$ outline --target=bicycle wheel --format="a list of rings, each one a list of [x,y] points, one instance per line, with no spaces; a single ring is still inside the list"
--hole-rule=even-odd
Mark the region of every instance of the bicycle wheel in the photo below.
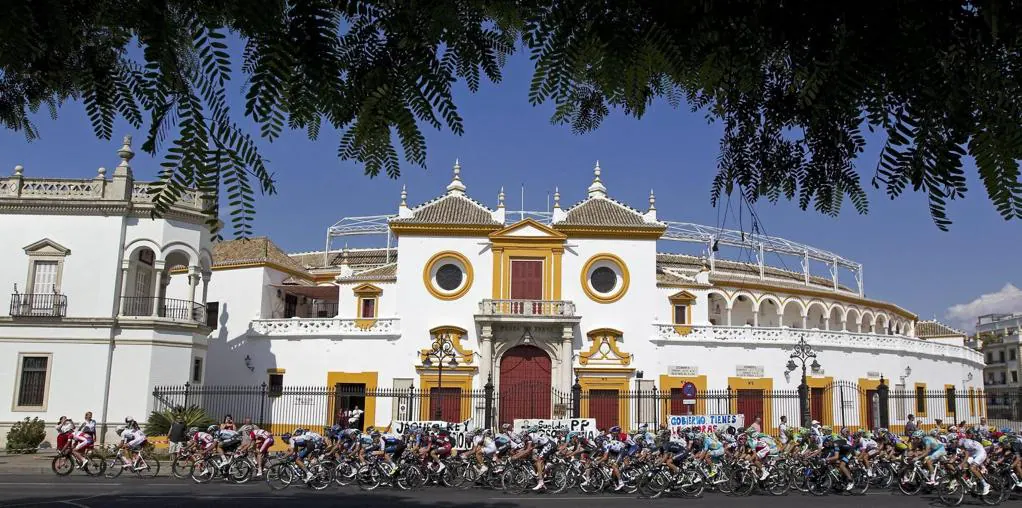
[[[585,493],[596,493],[602,491],[606,484],[606,478],[598,468],[594,467],[587,467],[583,472],[578,485],[579,489]]]
[[[242,484],[246,483],[250,480],[255,469],[254,465],[247,457],[239,460],[235,460],[230,464],[228,472],[228,480],[236,484]]]
[[[770,474],[765,482],[766,491],[775,496],[785,495],[788,491],[790,487],[790,484],[787,472],[781,468],[775,468]]]
[[[333,474],[333,480],[337,485],[342,486],[350,485],[355,479],[356,470],[354,468],[348,461],[341,461],[336,464]]]
[[[869,489],[870,485],[870,479],[867,475],[867,473],[860,468],[855,470],[853,473],[853,492],[859,495],[865,495]]]
[[[119,455],[115,455],[106,461],[107,465],[105,469],[104,476],[106,478],[111,479],[119,477],[122,473],[125,466]]]
[[[326,469],[322,464],[309,465],[309,469],[312,474],[312,478],[307,483],[311,488],[318,491],[327,488],[332,483],[332,479],[330,476],[331,469]]]
[[[948,506],[957,506],[961,504],[964,498],[964,487],[957,477],[946,478],[939,482],[936,488],[939,497],[942,503]]]
[[[97,477],[103,475],[106,469],[107,465],[106,461],[101,456],[91,453],[86,458],[87,461],[84,470],[86,474],[92,477]]]
[[[360,489],[367,491],[372,491],[379,487],[381,482],[381,473],[378,467],[374,465],[366,465],[359,469],[356,475],[356,481]]]
[[[557,494],[565,491],[569,487],[568,470],[568,466],[565,464],[559,464],[553,467],[551,474],[551,486],[548,490],[552,493]]]
[[[523,493],[527,487],[526,483],[531,477],[521,464],[507,467],[503,473],[501,479],[505,494],[519,495]]]
[[[51,468],[56,475],[61,476],[65,476],[71,473],[74,468],[74,464],[70,457],[63,455],[58,455],[53,458],[51,462]]]
[[[134,471],[141,477],[146,478],[153,478],[158,476],[161,465],[158,459],[152,456],[144,457],[140,462],[140,467]]]
[[[833,479],[826,471],[818,469],[814,469],[806,479],[806,486],[809,492],[815,496],[822,496],[827,494],[831,489],[833,485]]]
[[[402,467],[397,476],[396,484],[403,490],[411,490],[419,488],[424,484],[424,476],[419,468],[414,465],[408,465]]]
[[[290,486],[294,479],[294,475],[293,470],[288,463],[281,462],[270,465],[266,472],[266,477],[265,481],[270,489],[275,491],[284,489]]]
[[[171,465],[171,471],[174,477],[181,479],[186,479],[190,477],[195,465],[195,461],[190,457],[175,457]]]
[[[193,481],[200,484],[205,484],[210,482],[217,474],[217,465],[215,460],[211,458],[207,458],[194,464],[190,476]]]
[[[987,505],[991,506],[999,504],[1004,496],[1002,493],[1005,487],[1000,476],[993,474],[987,474],[983,477],[990,486],[990,490],[988,494],[979,496],[982,502]]]

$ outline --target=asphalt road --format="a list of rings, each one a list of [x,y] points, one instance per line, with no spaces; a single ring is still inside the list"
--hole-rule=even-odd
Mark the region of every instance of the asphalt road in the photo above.
[[[167,477],[148,480],[131,477],[124,477],[112,480],[73,476],[65,478],[43,475],[0,475],[0,507],[41,506],[89,508],[138,506],[231,507],[261,508],[336,506],[407,508],[441,507],[446,508],[573,508],[583,504],[590,508],[684,505],[695,507],[761,508],[766,505],[788,508],[809,507],[834,507],[907,508],[940,505],[933,497],[907,497],[897,493],[877,492],[862,496],[836,495],[817,497],[793,493],[780,497],[757,495],[749,497],[732,497],[709,493],[700,499],[669,499],[648,500],[626,495],[532,494],[513,496],[482,489],[462,490],[430,488],[412,492],[388,490],[366,493],[354,487],[332,488],[319,492],[302,487],[294,487],[281,492],[272,492],[262,481],[239,486],[217,482],[205,485]],[[965,504],[980,506],[979,500],[966,497]],[[1014,504],[1019,501],[1013,500],[1005,504]]]

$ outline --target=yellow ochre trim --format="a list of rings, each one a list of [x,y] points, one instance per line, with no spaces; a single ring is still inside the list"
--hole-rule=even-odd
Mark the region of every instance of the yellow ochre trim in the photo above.
[[[809,389],[810,415],[812,412],[812,398],[811,394],[812,389],[824,389],[823,394],[821,424],[825,426],[834,426],[833,407],[831,393],[828,389],[833,383],[833,377],[817,377],[807,376],[806,383]],[[795,418],[799,415],[787,415],[791,418]]]
[[[600,253],[591,257],[586,263],[581,271],[580,278],[581,285],[584,292],[589,298],[598,303],[611,303],[617,301],[627,292],[630,282],[630,278],[628,269],[622,258],[610,253]],[[617,265],[621,276],[620,288],[612,294],[608,295],[601,295],[593,290],[590,286],[588,278],[590,271],[597,262],[609,261]]]
[[[928,398],[926,395],[926,390],[927,386],[926,383],[915,382],[914,386],[913,395],[913,413],[917,418],[921,416],[923,417],[927,416],[928,408]],[[916,396],[920,387],[921,389],[922,387],[924,395],[922,399],[923,401],[923,410],[919,411],[919,403]]]
[[[763,432],[769,434],[773,425],[772,411],[773,399],[767,396],[773,389],[773,378],[758,378],[728,377],[728,385],[733,393],[730,406],[733,414],[738,413],[738,390],[762,390],[764,396],[759,400],[762,400],[763,414],[761,415],[762,421]],[[746,415],[749,417],[745,423],[746,427],[750,426],[757,415]]]
[[[439,224],[405,224],[398,222],[391,222],[389,225],[391,231],[396,235],[404,234],[430,236],[486,236],[490,233],[500,229],[501,225],[461,225]]]
[[[491,240],[507,240],[513,242],[544,242],[557,241],[561,243],[568,237],[562,232],[538,222],[530,218],[525,219],[493,232],[489,236]],[[545,234],[542,236],[535,235],[529,236],[516,236],[510,234],[513,232],[529,226]]]
[[[307,280],[311,281],[312,279],[308,273],[298,271],[276,263],[268,262],[244,262],[240,263],[228,263],[212,266],[211,271],[251,268],[271,268],[281,272]]]
[[[327,372],[327,384],[329,390],[339,384],[364,384],[367,392],[373,392],[377,389],[378,383],[378,372],[373,371],[369,372],[347,373],[349,372]],[[363,416],[365,428],[372,426],[376,426],[376,398],[371,396],[366,396]],[[327,417],[326,421],[333,422],[336,411],[335,407],[336,397],[328,397],[328,404]]]
[[[705,375],[689,376],[678,376],[660,375],[659,380],[661,394],[666,398],[666,402],[662,404],[661,415],[661,424],[666,426],[671,410],[671,393],[672,389],[681,389],[686,383],[691,382],[696,387],[697,393],[695,408],[694,413],[699,415],[706,414],[705,409],[706,402],[705,397],[698,397],[699,393],[705,392],[707,385],[707,378]]]
[[[477,369],[473,367],[468,370],[461,368],[449,369],[444,367],[442,379],[438,376],[435,369],[419,370],[419,384],[425,397],[421,400],[419,417],[423,420],[432,420],[434,415],[429,414],[431,390],[433,388],[457,388],[461,391],[459,420],[464,420],[472,416],[472,396],[473,380]],[[442,416],[446,422],[455,420],[449,416]]]
[[[617,342],[623,335],[621,331],[610,328],[600,328],[587,333],[588,338],[593,342],[588,352],[580,352],[579,357],[579,363],[584,366],[588,364],[591,359],[612,361],[617,360],[621,366],[626,366],[630,364],[632,359],[632,354],[620,351]],[[600,357],[594,359],[594,355],[600,354],[603,344],[607,344],[610,352],[618,358],[610,358],[610,354],[604,354]]]
[[[625,428],[630,427],[629,410],[629,399],[621,397],[629,390],[629,379],[633,369],[618,370],[628,375],[622,376],[612,376],[602,377],[586,375],[595,372],[591,370],[575,369],[578,376],[578,382],[582,389],[589,395],[581,398],[581,417],[586,418],[592,417],[590,413],[590,400],[593,390],[617,390],[619,395],[618,402],[618,420],[616,424]]]
[[[377,286],[369,283],[364,283],[352,289],[353,293],[356,295],[382,295],[383,290]]]
[[[530,219],[525,219],[489,235],[493,257],[493,266],[492,293],[494,299],[509,299],[511,292],[511,264],[513,259],[534,259],[543,261],[543,300],[557,300],[561,298],[561,257],[563,253],[566,237],[563,233]],[[515,236],[510,234],[525,227],[531,227],[541,232],[543,236]]]
[[[267,374],[284,374],[286,373],[286,369],[282,368],[269,368],[266,370]]]
[[[630,240],[639,239],[659,239],[665,232],[667,228],[658,228],[654,229],[648,228],[612,227],[586,226],[558,225],[554,224],[556,229],[564,233],[570,238],[610,238]]]
[[[442,251],[432,256],[425,265],[423,272],[423,276],[424,284],[428,292],[438,299],[448,301],[457,299],[464,295],[470,288],[473,282],[474,278],[472,265],[466,256],[456,251]],[[464,275],[466,279],[462,285],[461,288],[451,293],[442,292],[433,286],[431,274],[435,265],[446,258],[453,258],[458,260],[464,268]]]
[[[473,363],[474,359],[474,352],[465,348],[462,344],[462,339],[468,334],[465,329],[455,326],[450,326],[446,325],[433,328],[429,331],[430,335],[430,341],[434,340],[438,335],[447,334],[450,338],[453,348],[462,356],[457,360],[461,363],[467,365]],[[420,350],[420,362],[424,362],[428,353],[432,350],[428,347]]]

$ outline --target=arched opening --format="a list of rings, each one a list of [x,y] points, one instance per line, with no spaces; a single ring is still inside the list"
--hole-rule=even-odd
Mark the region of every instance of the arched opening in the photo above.
[[[513,424],[514,419],[549,419],[551,415],[551,397],[552,389],[551,360],[548,354],[537,346],[521,345],[510,349],[502,355],[499,368],[499,398],[500,402],[499,419],[501,423]]]
[[[821,302],[813,302],[809,304],[807,315],[807,328],[825,330],[827,329],[826,322],[826,310]]]
[[[731,315],[731,324],[735,326],[753,326],[755,322],[752,299],[746,295],[738,295],[732,304]]]
[[[873,315],[871,311],[865,310],[862,314],[860,318],[860,327],[861,333],[874,333],[875,316]]]
[[[796,300],[789,300],[784,305],[782,320],[782,326],[787,326],[791,328],[802,328],[803,326],[802,307],[800,302]]]
[[[727,319],[727,302],[723,296],[717,293],[710,293],[708,296],[709,318],[710,322],[715,325],[728,325],[730,324]]]
[[[886,316],[882,314],[877,314],[874,329],[875,333],[880,335],[889,334],[889,324]]]
[[[844,331],[844,328],[842,320],[843,318],[843,314],[839,306],[835,305],[831,308],[828,324],[828,329],[832,331]]]
[[[121,314],[125,316],[152,316],[157,308],[155,303],[159,295],[155,292],[158,288],[157,271],[155,270],[156,256],[154,251],[148,247],[140,247],[132,252],[128,259],[129,268],[126,273],[127,280],[124,286]]]
[[[779,320],[779,312],[780,308],[776,300],[771,297],[761,298],[758,314],[758,320],[759,326],[766,327],[776,327],[780,325]]]
[[[861,325],[860,321],[861,317],[857,309],[849,308],[846,314],[845,321],[845,325],[846,331],[857,333],[861,333]]]

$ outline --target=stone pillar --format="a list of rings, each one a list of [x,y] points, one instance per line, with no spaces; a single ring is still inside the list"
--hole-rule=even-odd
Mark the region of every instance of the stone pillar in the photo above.
[[[125,306],[127,301],[129,282],[129,277],[130,261],[126,260],[122,262],[121,273],[121,277],[120,300],[117,307],[118,310],[117,315],[125,315]]]
[[[165,271],[163,263],[158,261],[154,266],[151,292],[152,304],[151,313],[151,317],[159,317],[159,313],[161,305],[164,285],[163,282]]]
[[[567,391],[572,384],[574,363],[573,358],[573,349],[574,329],[573,325],[564,325],[562,328],[561,345],[562,367],[561,378],[559,383],[558,390]]]
[[[482,325],[480,336],[481,349],[480,370],[480,379],[485,381],[492,375],[493,357],[493,346],[492,325]]]
[[[206,305],[207,301],[208,291],[208,284],[211,278],[211,272],[203,272],[201,275],[203,285],[202,290],[202,304]]]
[[[753,312],[753,326],[759,327],[759,313],[758,309],[754,309]]]
[[[732,310],[730,306],[728,306],[726,310],[726,325],[728,326],[732,326]]]
[[[802,329],[808,329],[808,314],[804,314],[800,317],[802,317]]]
[[[189,267],[188,274],[189,288],[189,292],[188,301],[194,304],[195,300],[196,289],[200,278],[197,267]]]

